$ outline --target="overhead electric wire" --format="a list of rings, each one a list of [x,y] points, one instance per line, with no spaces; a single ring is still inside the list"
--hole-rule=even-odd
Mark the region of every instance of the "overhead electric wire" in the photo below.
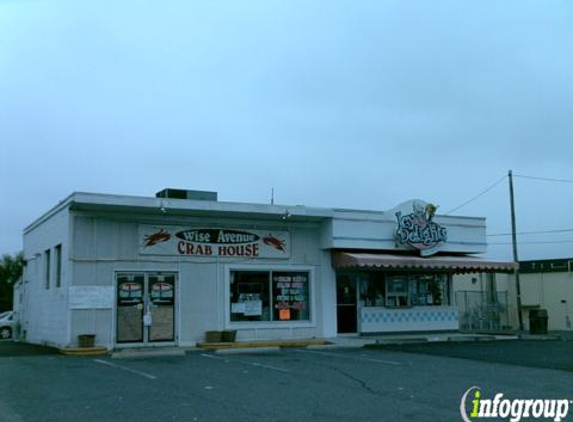
[[[512,175],[517,178],[562,183],[573,183],[573,180],[569,179],[560,179],[536,176],[517,174]],[[566,229],[557,229],[549,230],[529,231],[519,232],[515,235],[526,235],[549,234],[564,233],[573,232],[573,229],[568,228]],[[556,240],[552,241],[533,241],[519,242],[519,244],[550,244],[569,243],[573,243],[573,240]],[[513,233],[498,233],[486,235],[489,237],[511,236]],[[489,245],[512,245],[512,242],[494,242]]]
[[[504,176],[475,196],[453,209],[445,213],[444,215],[448,215],[464,207],[489,192],[506,179],[509,175],[504,175]],[[512,175],[517,178],[518,178],[563,183],[573,183],[573,179],[560,179],[544,177],[516,174]],[[526,235],[547,234],[564,233],[573,232],[573,229],[568,228],[566,229],[543,230],[535,231],[525,231],[516,233],[516,235]],[[519,242],[519,244],[552,244],[573,243],[573,240],[555,240],[553,241],[533,241]],[[511,236],[513,233],[497,233],[493,234],[488,234],[487,237],[494,237]],[[512,245],[514,242],[493,242],[488,245]]]
[[[565,183],[573,183],[573,180],[567,179],[558,179],[542,177],[525,175],[513,174],[514,177],[519,178],[529,179],[536,180],[547,181]]]
[[[531,231],[517,232],[516,235],[528,235],[541,234],[558,233],[573,232],[573,229],[555,229],[553,230]],[[510,236],[513,234],[511,233],[497,233],[495,234],[489,234],[486,236],[491,237]]]
[[[509,176],[505,175],[502,177],[493,184],[477,195],[455,208],[445,213],[445,215],[448,215],[457,210],[467,205],[485,194],[494,188],[498,185],[508,177]]]
[[[569,243],[573,243],[573,240],[564,240],[562,241],[536,241],[518,242],[519,245],[526,244],[552,244]],[[512,245],[512,242],[491,242],[493,243],[488,243],[488,245]]]

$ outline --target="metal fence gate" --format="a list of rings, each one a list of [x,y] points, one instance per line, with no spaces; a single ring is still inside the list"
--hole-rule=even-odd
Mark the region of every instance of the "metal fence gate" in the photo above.
[[[508,311],[508,295],[507,291],[491,293],[482,291],[457,291],[455,295],[456,304],[459,311],[459,317],[460,329],[466,331],[487,331],[510,330]]]

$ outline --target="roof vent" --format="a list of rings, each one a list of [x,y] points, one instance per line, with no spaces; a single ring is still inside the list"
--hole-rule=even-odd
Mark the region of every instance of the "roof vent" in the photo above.
[[[217,192],[205,191],[200,191],[180,189],[167,188],[156,193],[156,198],[182,199],[193,200],[217,201]]]

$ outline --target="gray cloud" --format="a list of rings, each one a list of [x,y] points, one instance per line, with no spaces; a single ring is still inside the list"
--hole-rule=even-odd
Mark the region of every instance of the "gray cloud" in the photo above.
[[[0,253],[20,249],[22,228],[73,190],[149,195],[166,186],[219,190],[221,199],[267,202],[274,186],[278,202],[324,206],[387,209],[408,198],[419,197],[440,203],[444,211],[461,204],[513,168],[518,173],[573,179],[569,162],[572,151],[573,75],[573,6],[567,1],[377,2],[230,2],[208,3],[129,1],[106,4],[95,2],[9,1],[0,3],[0,188],[11,207],[1,207]],[[520,228],[535,229],[569,227],[570,185],[546,184],[516,180]],[[459,212],[463,214],[487,216],[491,232],[508,230],[507,188],[504,184]],[[572,256],[571,244],[524,246],[525,257]],[[491,252],[506,258],[510,248],[495,246]]]

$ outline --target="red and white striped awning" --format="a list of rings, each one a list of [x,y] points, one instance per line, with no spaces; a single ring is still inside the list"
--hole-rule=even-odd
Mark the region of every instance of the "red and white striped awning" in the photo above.
[[[477,273],[481,272],[494,273],[506,273],[513,272],[518,268],[518,264],[514,262],[495,261],[472,257],[464,256],[453,256],[439,255],[428,257],[424,257],[404,255],[398,255],[383,253],[372,253],[352,252],[332,251],[332,264],[335,269],[366,269],[370,268],[374,269],[436,271],[441,271],[457,273]]]

